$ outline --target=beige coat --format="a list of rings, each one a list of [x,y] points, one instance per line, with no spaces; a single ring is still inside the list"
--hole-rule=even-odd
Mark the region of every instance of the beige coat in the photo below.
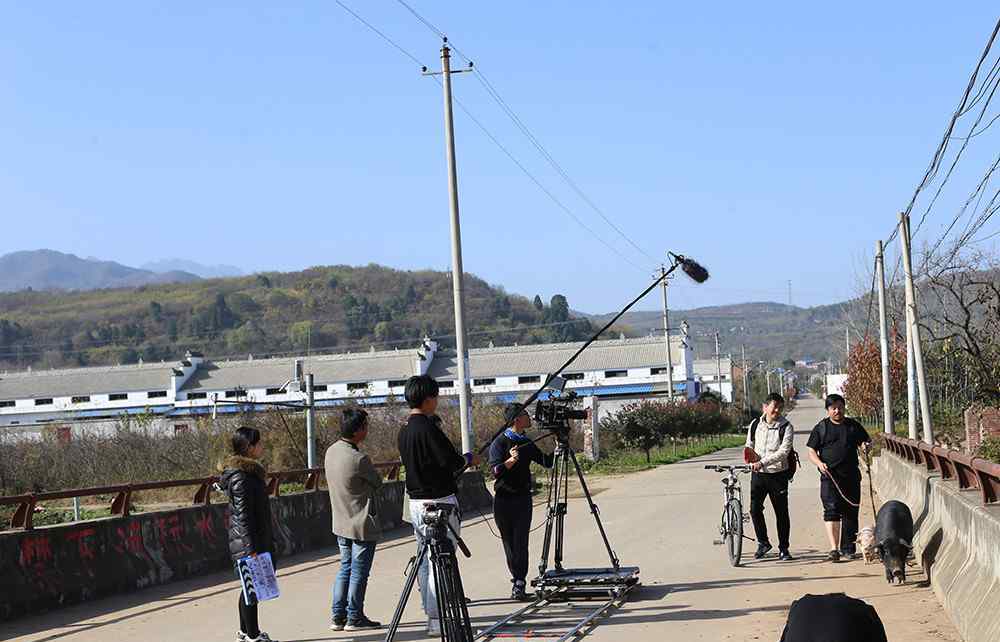
[[[376,496],[382,484],[382,477],[375,468],[369,456],[361,452],[350,442],[340,440],[329,447],[325,455],[325,469],[332,511],[332,532],[336,535],[350,539],[369,542],[378,540],[382,534],[376,515]]]

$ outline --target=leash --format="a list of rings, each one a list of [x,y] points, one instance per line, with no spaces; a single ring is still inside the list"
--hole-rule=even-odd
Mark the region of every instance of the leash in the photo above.
[[[877,510],[874,497],[875,493],[873,486],[873,479],[871,473],[871,450],[864,452],[865,456],[866,466],[869,483],[870,498],[873,514],[873,518],[877,514]]]
[[[846,503],[855,508],[860,508],[861,504],[860,501],[856,503],[847,498],[840,487],[832,473],[827,469],[826,474],[833,483],[838,493]]]

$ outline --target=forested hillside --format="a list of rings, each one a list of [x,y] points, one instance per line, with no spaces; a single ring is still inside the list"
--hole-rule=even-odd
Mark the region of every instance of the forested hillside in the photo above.
[[[251,276],[139,287],[66,293],[29,291],[0,294],[0,368],[79,366],[179,359],[187,349],[199,350],[211,356],[262,354],[291,351],[352,350],[413,346],[425,333],[453,346],[453,312],[450,274],[430,271],[407,272],[371,265],[365,267],[329,266],[288,273],[267,273]],[[533,300],[504,292],[469,274],[465,280],[468,324],[471,346],[575,340],[588,337],[592,325],[585,319],[571,320],[566,298],[555,294],[546,305],[537,295]]]

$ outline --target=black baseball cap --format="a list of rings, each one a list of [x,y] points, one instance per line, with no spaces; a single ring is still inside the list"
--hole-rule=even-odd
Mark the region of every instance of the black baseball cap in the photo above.
[[[507,424],[512,424],[517,417],[523,413],[526,413],[526,407],[520,403],[514,402],[506,405],[504,409],[504,417]]]

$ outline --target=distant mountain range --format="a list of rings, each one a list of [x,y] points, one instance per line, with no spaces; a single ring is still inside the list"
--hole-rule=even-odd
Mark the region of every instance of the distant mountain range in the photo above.
[[[244,271],[235,266],[222,264],[218,265],[204,265],[190,260],[173,258],[148,262],[141,265],[140,269],[151,271],[156,273],[185,272],[193,274],[203,278],[220,278],[242,276],[247,275]]]
[[[740,358],[742,344],[747,344],[748,359],[820,358],[843,353],[843,338],[848,316],[857,302],[851,301],[838,304],[805,308],[770,302],[756,302],[670,311],[670,324],[673,331],[678,331],[683,321],[689,322],[696,359],[713,358],[715,353],[715,330],[720,334],[720,351],[723,355],[732,354],[735,359]],[[630,334],[643,335],[662,332],[662,311],[633,311],[625,315],[618,323]],[[614,317],[614,313],[597,315],[581,314],[598,326]]]
[[[0,291],[41,290],[86,290],[112,288],[125,288],[154,284],[197,281],[201,278],[193,273],[181,270],[171,270],[160,272],[129,267],[115,262],[89,258],[84,259],[74,255],[46,249],[31,251],[20,251],[0,256]]]

